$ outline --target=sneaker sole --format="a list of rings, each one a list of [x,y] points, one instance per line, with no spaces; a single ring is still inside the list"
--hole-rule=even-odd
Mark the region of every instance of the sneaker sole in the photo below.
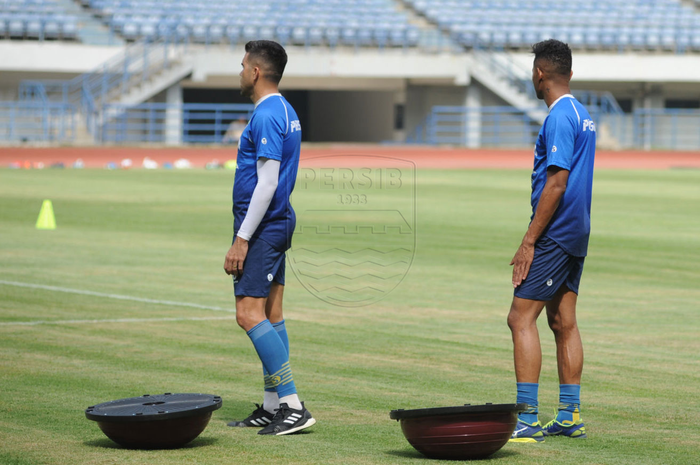
[[[572,439],[586,439],[587,437],[586,433],[581,434],[576,436],[572,436],[562,433],[564,432],[553,433],[549,433],[545,432],[545,436],[548,437],[555,437],[557,436],[562,437],[566,437]]]
[[[261,428],[267,425],[263,425],[259,426],[253,425],[247,425],[244,423],[240,421],[232,421],[227,424],[227,426],[231,427],[248,428]]]
[[[544,439],[543,439],[539,441],[533,438],[515,438],[513,439],[509,439],[509,441],[507,442],[514,443],[539,443],[544,442]]]
[[[286,435],[294,433],[309,427],[315,424],[316,422],[317,421],[313,418],[309,418],[305,423],[301,425],[286,431],[275,434],[277,436]]]

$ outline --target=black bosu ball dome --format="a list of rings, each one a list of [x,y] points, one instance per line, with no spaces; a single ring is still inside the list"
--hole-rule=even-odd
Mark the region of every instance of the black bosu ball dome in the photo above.
[[[181,447],[198,437],[208,424],[213,412],[222,406],[222,398],[214,395],[189,393],[181,394],[166,393],[161,395],[146,395],[107,402],[88,407],[84,412],[87,418],[96,422],[105,435],[115,442],[127,448],[138,449],[169,449]]]

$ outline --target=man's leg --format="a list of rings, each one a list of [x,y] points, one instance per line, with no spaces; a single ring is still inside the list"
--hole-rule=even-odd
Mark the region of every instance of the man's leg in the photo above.
[[[237,296],[237,322],[246,332],[250,338],[265,368],[269,374],[266,378],[266,387],[276,388],[280,399],[285,396],[296,396],[296,390],[293,379],[287,350],[274,327],[266,317],[265,310],[267,298]],[[301,403],[297,406],[301,409]]]
[[[252,330],[262,324],[266,321],[265,314],[266,298],[262,297],[236,296],[236,317],[238,325],[245,330],[251,339],[259,355],[258,346],[262,344],[259,337],[254,338],[251,334]],[[227,426],[240,427],[263,427],[272,423],[274,415],[274,410],[268,411],[256,403],[257,407],[246,419],[240,421],[236,420],[230,422]],[[262,331],[256,331],[255,335],[262,336]],[[267,372],[263,361],[263,369],[266,376]],[[276,392],[272,387],[276,399],[277,397]]]
[[[510,441],[517,442],[538,442],[543,440],[544,436],[538,421],[538,383],[541,367],[541,349],[539,335],[537,327],[537,319],[545,305],[544,301],[531,300],[514,297],[508,317],[508,325],[512,333],[514,348],[514,360],[518,393],[517,398],[517,403],[525,403],[529,406],[526,411],[519,414],[519,422]]]
[[[285,347],[289,357],[289,342],[283,315],[282,305],[284,286],[276,282],[272,282],[271,288],[269,296],[266,303],[265,310],[266,317],[272,324]],[[265,387],[263,407],[266,411],[274,413],[279,407],[280,402],[276,389],[272,387]],[[263,366],[264,375],[267,376],[269,374]]]
[[[542,356],[539,336],[537,326],[537,319],[545,306],[546,302],[514,297],[508,317],[508,325],[511,330],[514,347],[514,361],[517,382],[538,383],[541,367]]]
[[[576,312],[577,294],[569,289],[564,284],[552,301],[547,304],[547,314],[549,326],[554,333],[557,351],[557,363],[560,383],[580,385],[583,363],[583,348],[576,318]]]
[[[583,347],[576,319],[576,312],[577,294],[564,284],[551,302],[547,303],[547,314],[549,325],[554,334],[557,352],[557,361],[560,384],[559,408],[556,419],[545,426],[545,432],[549,435],[561,434],[576,438],[586,438],[585,427],[580,419],[580,384],[583,365]]]

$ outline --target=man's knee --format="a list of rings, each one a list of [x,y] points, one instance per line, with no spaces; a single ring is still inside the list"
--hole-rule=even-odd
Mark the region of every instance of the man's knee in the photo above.
[[[265,299],[246,297],[237,299],[236,307],[236,320],[239,326],[247,332],[265,319]]]
[[[549,312],[547,313],[549,328],[557,335],[563,335],[568,334],[576,329],[577,325],[575,317],[570,317],[564,318],[560,312]]]
[[[514,332],[536,324],[537,318],[544,306],[543,302],[514,298],[507,319],[507,323],[510,329]]]

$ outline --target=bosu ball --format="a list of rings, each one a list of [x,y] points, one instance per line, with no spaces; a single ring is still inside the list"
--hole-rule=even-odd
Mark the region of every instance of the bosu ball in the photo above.
[[[527,404],[487,404],[481,405],[470,405],[409,410],[398,409],[390,412],[390,418],[400,421],[403,434],[413,447],[427,457],[438,459],[467,460],[485,458],[502,448],[513,434],[517,421],[517,413],[526,410]]]
[[[99,427],[108,438],[126,448],[137,449],[169,449],[181,447],[198,437],[208,425],[213,412],[223,406],[221,397],[212,395],[187,393],[181,394],[166,393],[161,395],[146,395],[107,402],[88,407],[85,411],[86,418],[96,421]]]

